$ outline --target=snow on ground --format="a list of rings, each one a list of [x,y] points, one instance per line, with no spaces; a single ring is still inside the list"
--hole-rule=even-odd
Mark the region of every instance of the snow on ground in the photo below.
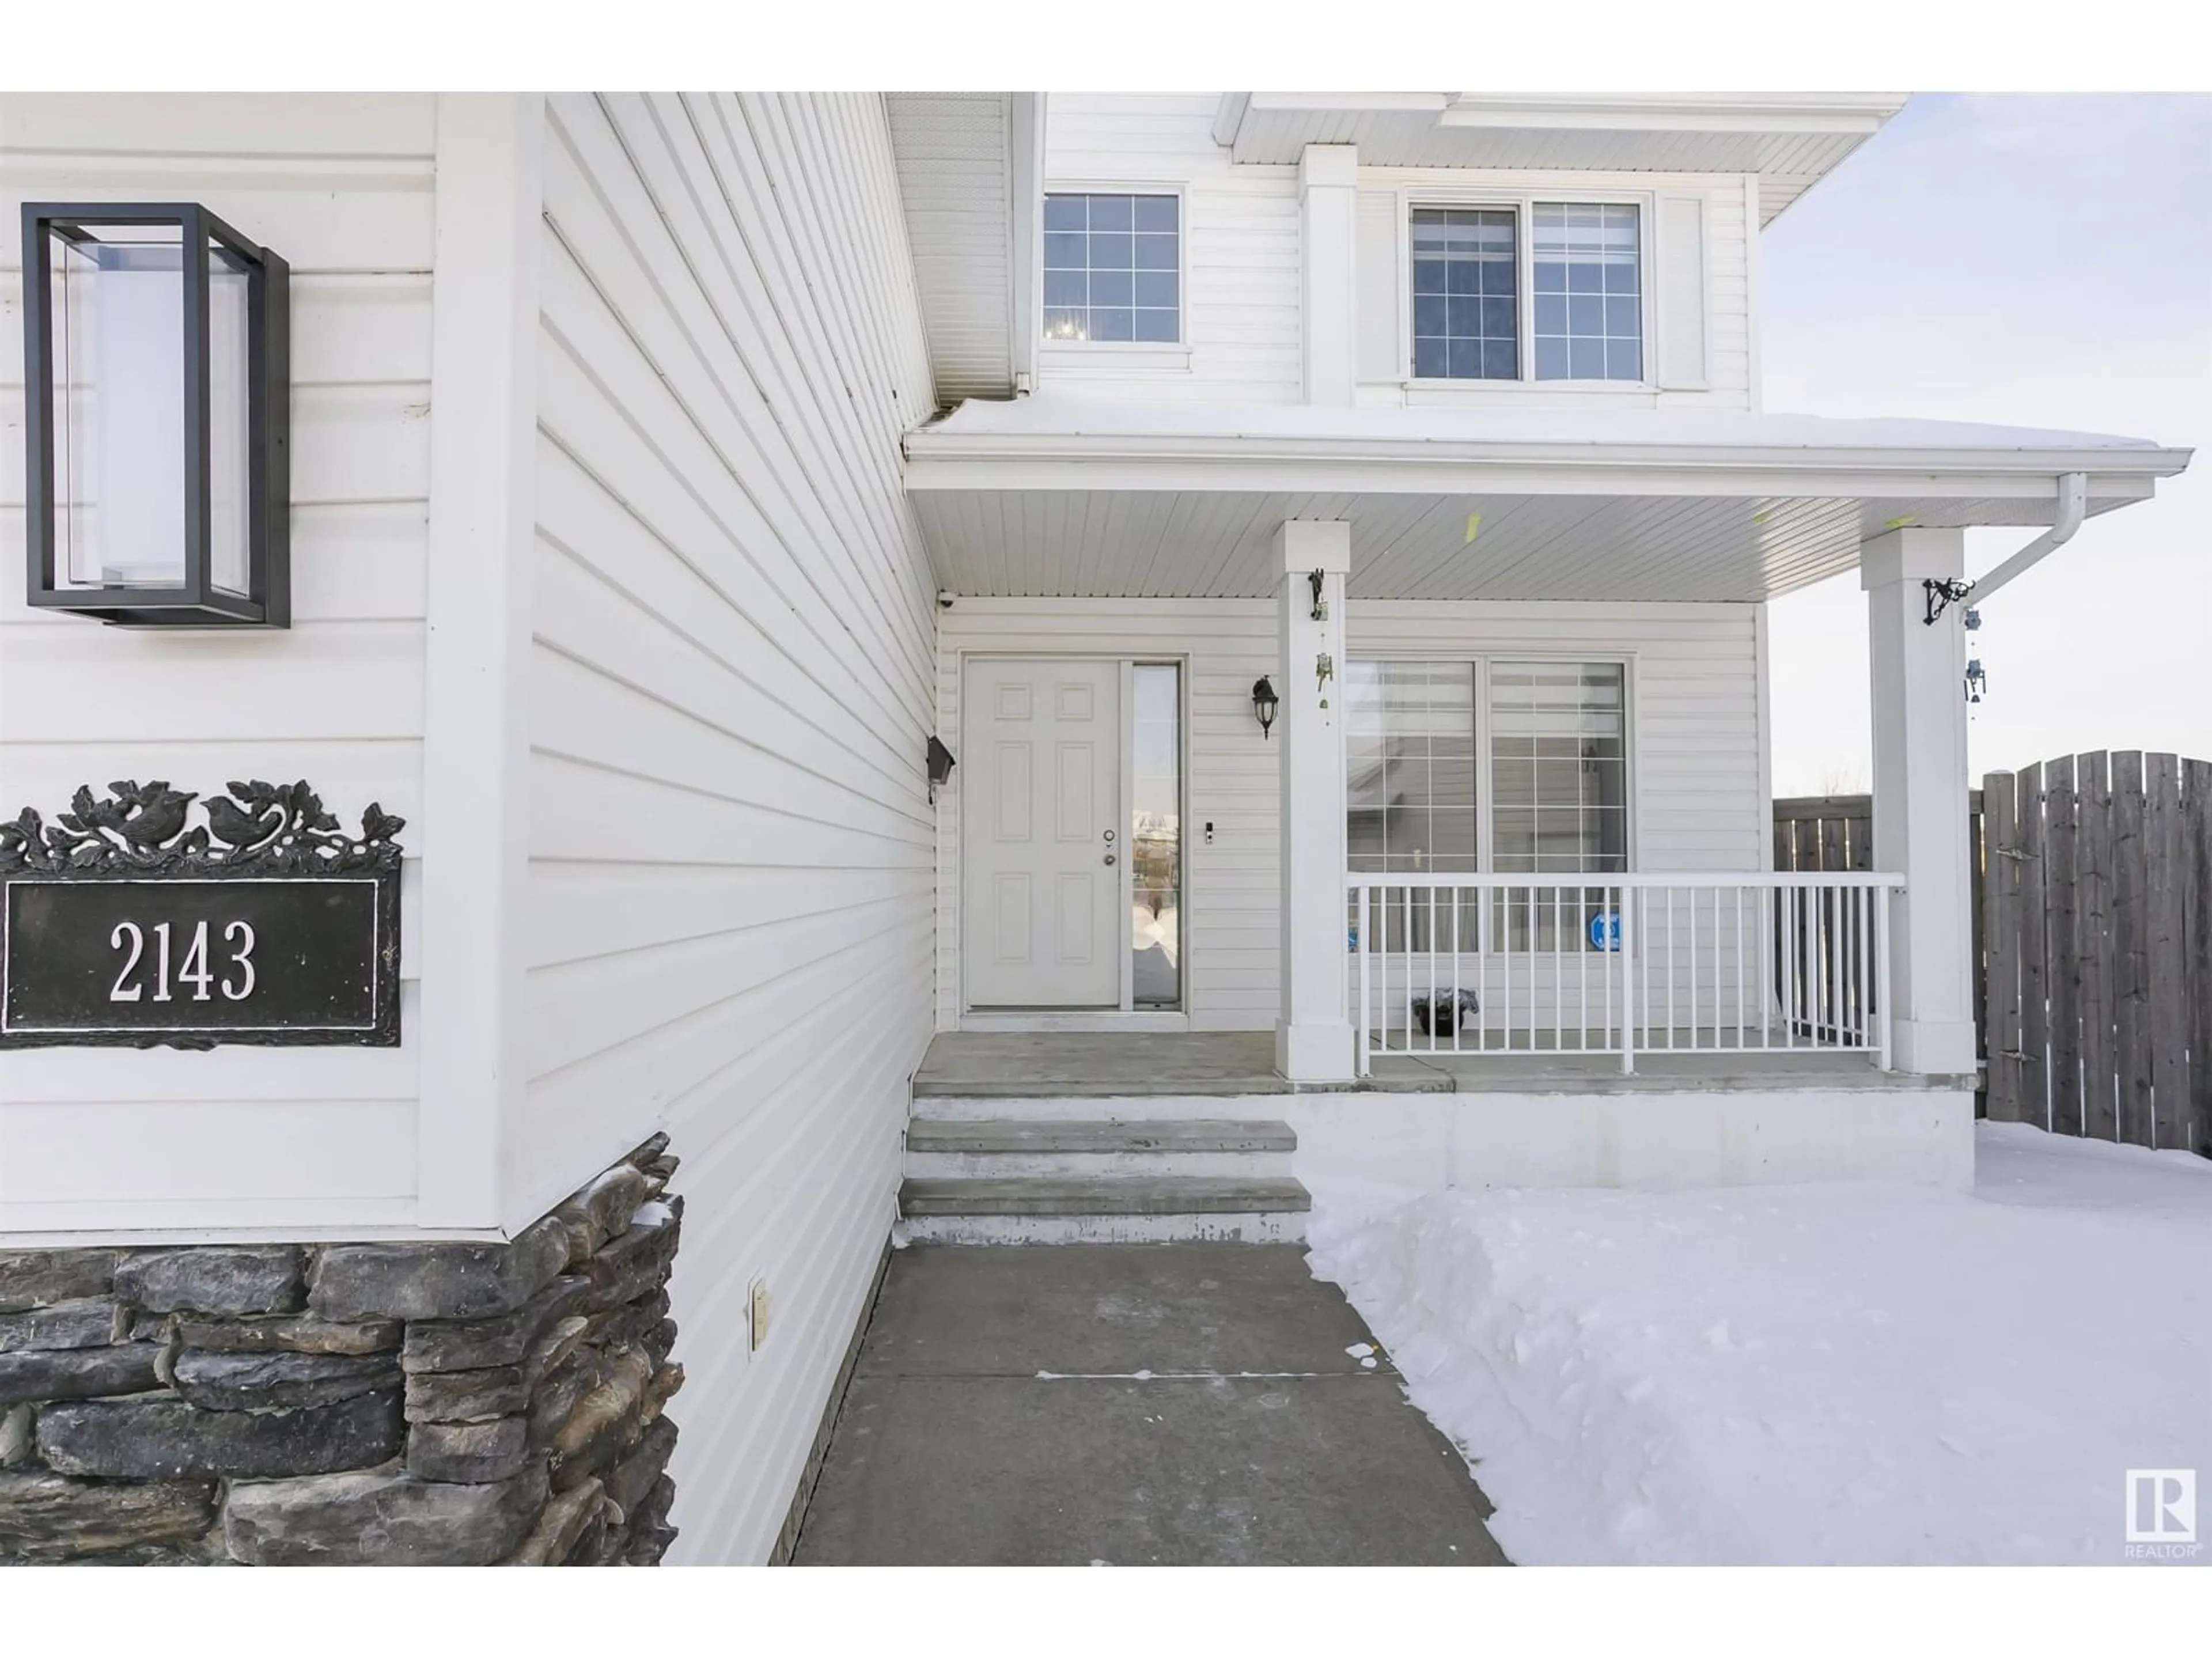
[[[2212,1529],[2212,1161],[2056,1138],[2018,1126],[1980,1125],[1974,1194],[1869,1183],[1671,1191],[1493,1189],[1439,1193],[1317,1182],[1310,1234],[1316,1273],[1340,1284],[1407,1378],[1412,1400],[1462,1448],[1498,1511],[1491,1527],[1507,1553],[1520,1563],[2120,1562],[2127,1469],[2198,1468],[2206,1528]]]

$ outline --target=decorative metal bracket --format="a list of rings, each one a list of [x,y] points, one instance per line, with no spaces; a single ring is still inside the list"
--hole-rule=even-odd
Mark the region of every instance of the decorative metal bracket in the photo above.
[[[1964,578],[1923,579],[1925,602],[1924,624],[1932,626],[1952,604],[1963,601],[1973,589],[1974,584]]]

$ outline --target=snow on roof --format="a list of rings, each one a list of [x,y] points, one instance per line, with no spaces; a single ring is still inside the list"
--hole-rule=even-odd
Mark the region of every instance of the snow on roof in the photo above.
[[[1911,418],[1856,419],[1694,409],[1352,408],[1302,405],[1234,405],[1083,399],[1045,393],[1008,401],[969,400],[915,437],[1042,439],[1063,438],[1289,441],[1304,444],[1420,443],[1559,447],[1998,453],[2111,452],[2139,464],[2154,456],[2171,457],[2178,472],[2190,452],[2164,449],[2153,441],[2119,435]]]

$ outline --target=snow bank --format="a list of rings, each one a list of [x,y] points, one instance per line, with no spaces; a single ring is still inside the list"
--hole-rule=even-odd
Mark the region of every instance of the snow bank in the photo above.
[[[2013,1126],[1980,1127],[1975,1194],[1868,1183],[1689,1191],[1500,1189],[1424,1194],[1369,1186],[1317,1186],[1310,1234],[1316,1273],[1340,1284],[1407,1377],[1412,1400],[1461,1446],[1498,1510],[1492,1530],[1522,1563],[1858,1563],[2120,1561],[2125,1469],[2194,1467],[2212,1478],[2212,1166],[2191,1157],[2057,1139]]]

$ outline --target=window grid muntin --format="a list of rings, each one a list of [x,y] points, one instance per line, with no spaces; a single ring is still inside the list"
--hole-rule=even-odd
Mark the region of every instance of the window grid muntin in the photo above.
[[[1042,272],[1044,337],[1053,342],[1174,344],[1182,342],[1182,293],[1181,198],[1174,192],[1054,191],[1045,194]]]
[[[1446,380],[1520,380],[1520,214],[1510,207],[1413,207],[1409,213],[1413,361],[1415,378]]]
[[[1641,381],[1644,378],[1641,210],[1634,204],[1538,203],[1532,204],[1531,309],[1534,380]]]

